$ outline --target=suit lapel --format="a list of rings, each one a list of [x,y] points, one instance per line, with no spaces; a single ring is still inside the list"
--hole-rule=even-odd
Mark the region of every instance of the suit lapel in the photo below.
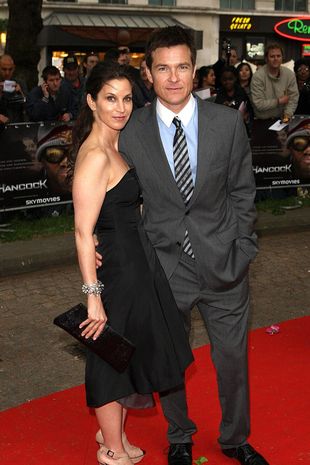
[[[196,182],[191,200],[189,205],[191,205],[196,199],[202,187],[205,183],[206,177],[211,164],[212,160],[215,155],[215,147],[216,129],[214,120],[214,116],[210,110],[212,106],[198,98],[197,97],[198,113],[198,145]]]
[[[139,126],[137,132],[138,137],[145,150],[145,154],[165,186],[167,186],[174,196],[178,196],[183,204],[183,201],[180,192],[177,186],[169,165],[161,140],[156,114],[156,99],[152,104],[150,110],[141,114],[138,122]]]

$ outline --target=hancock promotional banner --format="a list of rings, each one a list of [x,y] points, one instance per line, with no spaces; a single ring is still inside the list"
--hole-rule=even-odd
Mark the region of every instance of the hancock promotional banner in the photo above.
[[[72,138],[72,124],[56,122],[54,123],[26,123],[3,125],[0,134],[0,211],[39,207],[61,204],[71,202],[71,186],[68,174],[68,162],[67,157]],[[287,133],[285,129],[281,131],[273,131],[269,129],[271,121],[255,120],[252,132],[251,146],[253,155],[253,169],[256,181],[257,189],[264,189],[303,186],[310,186],[310,161],[307,147],[302,151],[287,149],[286,144]]]
[[[55,123],[32,123],[10,124],[3,127],[0,134],[0,211],[39,207],[67,203],[71,201],[71,187],[68,175],[68,162],[67,157],[72,138],[72,128],[71,124]]]
[[[279,131],[271,130],[269,128],[272,124],[270,120],[254,120],[251,142],[251,146],[253,159],[253,170],[255,177],[257,189],[294,187],[303,186],[310,186],[310,161],[309,148],[305,146],[304,150],[293,150],[293,147],[286,148],[287,132],[287,127]],[[310,117],[305,114],[305,118]]]

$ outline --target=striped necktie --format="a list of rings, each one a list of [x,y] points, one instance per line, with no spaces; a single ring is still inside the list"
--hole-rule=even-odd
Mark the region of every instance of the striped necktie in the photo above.
[[[185,134],[181,125],[181,120],[175,116],[172,122],[176,127],[173,143],[173,154],[175,173],[175,179],[185,204],[188,205],[192,195],[194,187],[186,139]],[[186,229],[183,245],[183,251],[193,258],[194,256],[187,230]]]

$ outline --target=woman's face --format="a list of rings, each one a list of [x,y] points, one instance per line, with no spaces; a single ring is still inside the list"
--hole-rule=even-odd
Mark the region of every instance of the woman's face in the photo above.
[[[309,79],[310,77],[310,70],[309,66],[303,64],[299,66],[297,70],[297,76],[299,80],[305,81]]]
[[[234,72],[226,71],[222,74],[221,81],[221,83],[223,87],[226,91],[229,91],[233,89],[235,84],[236,79],[234,74],[232,73]]]
[[[87,96],[87,101],[89,106],[93,112],[95,121],[108,127],[115,130],[121,130],[127,122],[131,114],[133,105],[132,102],[132,87],[129,81],[125,78],[114,79],[104,84],[97,96],[96,102],[91,97],[89,93]]]
[[[193,90],[197,89],[198,87],[199,82],[199,78],[198,69],[195,73],[193,80]]]
[[[203,87],[214,87],[215,85],[215,78],[216,80],[215,74],[213,69],[211,69],[208,74],[207,76],[203,77]]]
[[[246,65],[245,65],[241,67],[239,71],[239,75],[240,81],[248,81],[250,79],[251,73],[249,67]]]

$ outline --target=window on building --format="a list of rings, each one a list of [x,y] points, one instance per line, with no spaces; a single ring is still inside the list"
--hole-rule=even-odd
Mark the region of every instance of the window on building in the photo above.
[[[255,8],[255,0],[220,0],[220,8],[223,9],[244,10],[254,10]]]
[[[99,0],[99,3],[102,4],[128,4],[128,1],[126,0]]]
[[[176,0],[148,0],[148,4],[151,5],[168,6],[175,6],[176,4]]]
[[[275,10],[278,11],[307,11],[307,0],[275,0]]]

